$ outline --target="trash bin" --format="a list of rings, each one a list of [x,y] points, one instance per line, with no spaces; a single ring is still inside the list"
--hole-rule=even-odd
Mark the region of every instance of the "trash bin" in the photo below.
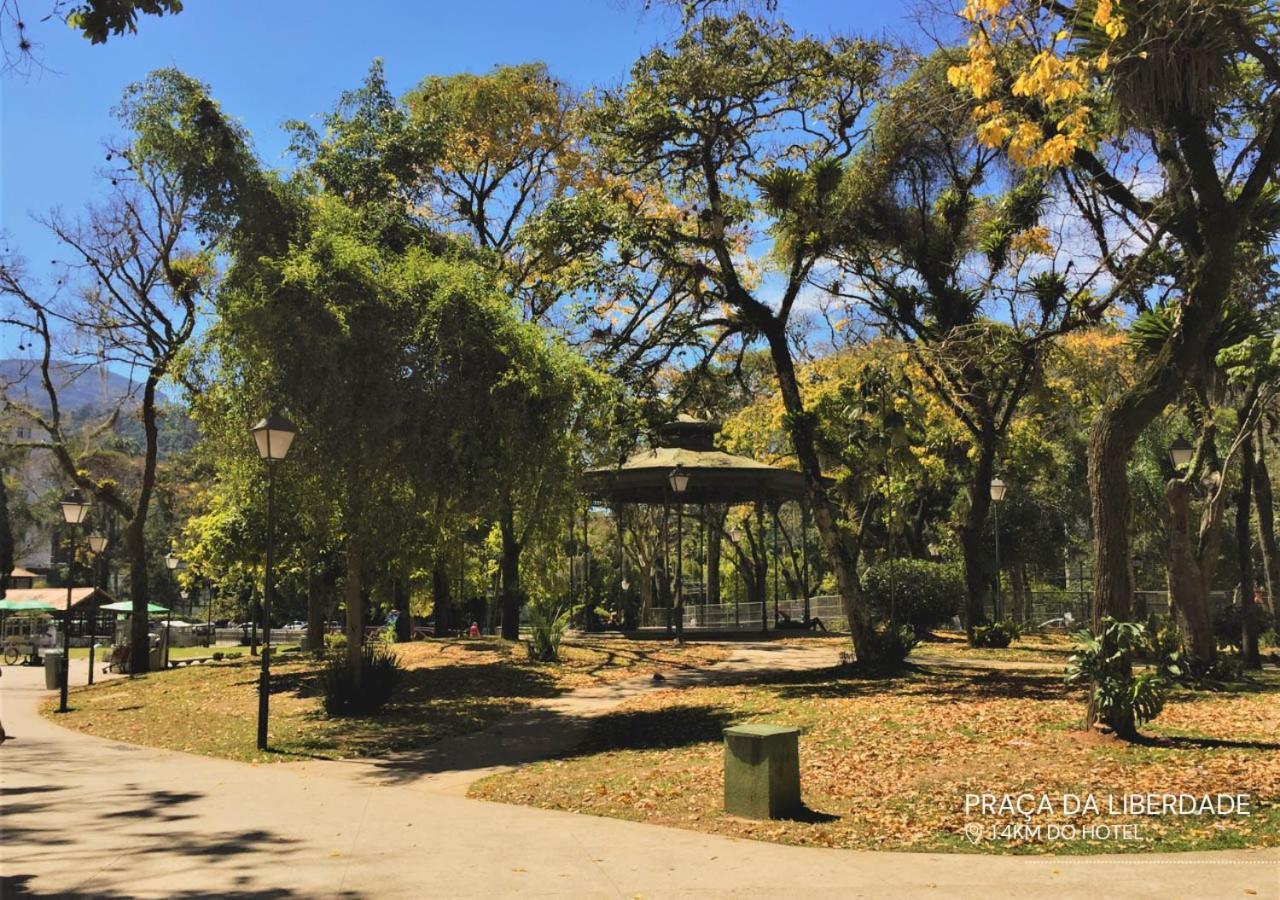
[[[62,685],[62,673],[63,651],[57,648],[50,648],[45,650],[43,657],[44,665],[46,688],[50,690],[60,689]]]

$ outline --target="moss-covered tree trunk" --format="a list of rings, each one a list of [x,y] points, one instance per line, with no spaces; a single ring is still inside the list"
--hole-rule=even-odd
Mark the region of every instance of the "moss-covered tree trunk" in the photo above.
[[[1256,512],[1259,546],[1261,551],[1266,592],[1271,620],[1275,629],[1280,632],[1280,551],[1277,546],[1274,516],[1274,503],[1269,470],[1267,465],[1265,436],[1260,425],[1255,436],[1255,458],[1253,488]]]
[[[835,575],[844,613],[847,620],[855,657],[859,662],[875,662],[874,629],[861,587],[857,569],[860,553],[858,542],[841,523],[842,516],[826,489],[814,434],[815,416],[804,406],[785,330],[782,324],[776,323],[766,330],[776,378],[786,414],[785,423],[803,477],[816,528],[822,541],[828,561]]]
[[[1182,479],[1173,479],[1166,486],[1166,498],[1168,509],[1168,584],[1171,606],[1183,637],[1185,651],[1198,665],[1209,665],[1217,653],[1207,589],[1211,575],[1207,577],[1201,556],[1192,537],[1190,521],[1190,486]],[[1216,545],[1217,537],[1210,537]]]
[[[1236,497],[1235,533],[1238,568],[1238,586],[1240,593],[1242,617],[1242,659],[1245,666],[1254,669],[1261,669],[1261,660],[1258,644],[1261,610],[1257,609],[1254,602],[1254,587],[1255,581],[1253,568],[1251,514],[1255,462],[1251,434],[1240,447],[1240,482]]]

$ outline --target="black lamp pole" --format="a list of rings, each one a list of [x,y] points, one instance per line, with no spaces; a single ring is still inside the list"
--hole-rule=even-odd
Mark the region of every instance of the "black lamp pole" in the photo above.
[[[296,427],[288,420],[274,411],[251,429],[261,458],[267,465],[267,528],[265,562],[263,615],[264,639],[260,666],[257,735],[257,749],[267,750],[268,725],[271,634],[271,608],[274,591],[273,576],[274,506],[273,476],[275,463],[285,457],[296,433]]]
[[[69,650],[69,632],[71,620],[72,593],[74,582],[74,573],[76,550],[76,529],[84,520],[90,506],[77,489],[65,495],[60,502],[64,520],[68,528],[68,575],[66,605],[63,624],[62,646],[59,713],[68,712]]]
[[[267,460],[267,530],[265,566],[263,633],[259,685],[259,702],[257,732],[257,749],[262,750],[267,749],[267,732],[269,709],[269,690],[271,635],[270,628],[273,591],[273,548],[274,530],[273,461]]]

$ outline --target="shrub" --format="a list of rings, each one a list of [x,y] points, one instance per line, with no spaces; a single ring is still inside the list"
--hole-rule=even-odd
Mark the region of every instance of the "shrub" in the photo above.
[[[907,558],[884,560],[869,568],[864,583],[867,601],[880,616],[887,619],[891,613],[895,621],[909,624],[920,632],[946,623],[957,614],[963,604],[965,589],[962,568],[957,564]]]
[[[878,669],[893,669],[901,667],[906,657],[918,643],[918,638],[912,626],[887,624],[883,629],[875,631],[871,641],[874,658],[865,662],[868,667]],[[848,664],[855,662],[851,654],[841,653],[841,663]]]
[[[571,610],[550,601],[535,601],[529,605],[529,616],[530,638],[527,644],[527,652],[531,660],[541,662],[554,662],[558,660],[558,649],[569,623]]]
[[[360,660],[361,674],[359,687],[353,678],[344,653],[333,653],[328,656],[321,676],[325,710],[331,717],[374,714],[390,699],[403,674],[403,670],[393,651],[381,643],[367,643],[362,648]]]
[[[241,658],[243,655],[243,653],[239,651],[231,651],[227,653],[225,658],[229,660]]]
[[[347,642],[345,634],[339,633],[326,633],[324,636],[324,646],[326,651],[332,652],[345,651]]]
[[[1241,681],[1244,675],[1243,660],[1237,647],[1222,648],[1208,664],[1188,658],[1185,654],[1181,635],[1175,624],[1167,620],[1157,620],[1153,618],[1146,626],[1147,652],[1156,667],[1156,672],[1164,681],[1201,689],[1221,689],[1228,683]]]
[[[224,653],[221,651],[216,651],[212,653],[212,659],[216,661],[221,661],[224,657]]]
[[[1163,708],[1169,683],[1157,672],[1147,672],[1135,676],[1129,667],[1129,661],[1133,656],[1150,648],[1149,633],[1142,623],[1122,622],[1106,616],[1097,635],[1086,629],[1075,634],[1079,642],[1076,653],[1070,657],[1066,682],[1073,684],[1086,684],[1091,686],[1093,701],[1102,718],[1108,721],[1131,721],[1138,724],[1154,719]]]
[[[1018,624],[1009,618],[1001,621],[975,627],[974,632],[974,645],[979,647],[998,648],[1006,648],[1015,640],[1021,636],[1021,630]]]

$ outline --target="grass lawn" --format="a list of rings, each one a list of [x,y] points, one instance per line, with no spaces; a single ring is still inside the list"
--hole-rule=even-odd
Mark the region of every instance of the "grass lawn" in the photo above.
[[[595,722],[586,744],[570,755],[487,778],[472,787],[472,797],[613,817],[785,843],[847,848],[1015,853],[1057,852],[1082,853],[1280,846],[1280,674],[1273,666],[1247,691],[1215,694],[1178,691],[1160,717],[1143,729],[1152,739],[1136,745],[1079,729],[1084,697],[1051,672],[977,672],[929,665],[888,680],[865,680],[838,669],[733,686],[712,686],[643,695]],[[801,783],[807,812],[795,819],[759,822],[727,817],[722,811],[723,727],[743,722],[764,722],[801,727]],[[1250,817],[1168,816],[1148,818],[1107,815],[1108,796],[1153,793],[1250,793]],[[1101,815],[1018,817],[964,812],[966,793],[1021,794],[1047,794],[1060,809],[1062,794],[1094,795]],[[970,821],[989,827],[1021,823],[1042,826],[1042,835],[1004,833],[972,844],[963,833]],[[1084,825],[1137,823],[1137,840],[1084,840]],[[1075,840],[1048,840],[1048,824],[1076,824]]]
[[[378,716],[329,719],[323,711],[316,660],[285,653],[272,662],[273,687],[269,739],[272,751],[264,754],[255,750],[258,660],[247,654],[238,659],[101,682],[91,688],[72,688],[69,699],[73,711],[59,716],[51,699],[41,710],[61,725],[112,739],[247,761],[285,761],[308,757],[339,758],[380,755],[419,747],[444,737],[480,729],[536,701],[580,686],[605,683],[683,666],[703,667],[727,657],[727,649],[719,645],[689,643],[680,648],[671,643],[594,637],[564,642],[560,665],[530,663],[522,645],[491,638],[412,642],[395,648],[408,670],[392,702]]]

